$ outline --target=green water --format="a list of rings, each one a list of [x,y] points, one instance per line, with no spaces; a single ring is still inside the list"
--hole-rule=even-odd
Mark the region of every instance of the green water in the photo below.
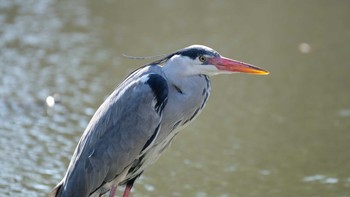
[[[148,62],[123,58],[121,54],[144,56],[168,53],[192,44],[202,44],[212,47],[225,56],[250,63],[268,69],[271,74],[267,76],[258,76],[239,74],[212,77],[212,94],[207,106],[198,119],[181,133],[157,163],[149,168],[135,185],[132,196],[182,196],[211,197],[281,196],[344,197],[350,196],[350,87],[350,1],[289,1],[285,0],[255,1],[136,1],[50,0],[23,1],[1,0],[0,7],[0,145],[0,194],[4,196],[46,196],[51,189],[63,176],[75,147],[83,131],[95,110],[129,72]],[[47,96],[59,94],[60,102],[51,107],[45,105]]]

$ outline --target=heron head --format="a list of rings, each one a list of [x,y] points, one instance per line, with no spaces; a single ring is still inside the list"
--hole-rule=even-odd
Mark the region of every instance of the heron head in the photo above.
[[[237,73],[237,72],[253,74],[261,75],[265,75],[269,73],[269,72],[258,67],[242,62],[227,58],[222,56],[214,50],[208,47],[201,45],[192,45],[167,56],[166,60],[165,65],[174,69],[178,69],[185,74],[193,75],[191,74],[200,74],[211,75],[233,73]]]

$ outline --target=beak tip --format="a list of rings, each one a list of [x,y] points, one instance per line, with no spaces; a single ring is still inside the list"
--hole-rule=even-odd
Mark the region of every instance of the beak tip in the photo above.
[[[269,75],[270,73],[270,72],[266,70],[259,67],[253,66],[252,66],[255,70],[257,74],[262,75]]]
[[[251,73],[251,74],[260,75],[268,75],[271,73],[269,71],[258,68],[258,69],[252,72]]]
[[[271,73],[269,71],[265,71],[261,74],[264,75],[269,75]]]

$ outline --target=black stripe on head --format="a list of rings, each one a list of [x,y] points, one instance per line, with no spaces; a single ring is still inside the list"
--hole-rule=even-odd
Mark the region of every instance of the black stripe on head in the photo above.
[[[163,58],[159,60],[157,60],[149,64],[149,65],[153,65],[162,64],[169,60],[169,59],[175,55],[187,56],[188,57],[194,60],[195,59],[199,56],[202,55],[206,55],[216,57],[220,57],[220,54],[214,50],[208,47],[203,46],[199,45],[193,45],[179,50],[175,52],[170,54]]]
[[[176,54],[183,56],[186,56],[192,59],[196,59],[198,56],[203,55],[207,55],[216,57],[220,56],[218,52],[217,52],[212,49],[200,46],[192,46],[182,49],[175,53]]]

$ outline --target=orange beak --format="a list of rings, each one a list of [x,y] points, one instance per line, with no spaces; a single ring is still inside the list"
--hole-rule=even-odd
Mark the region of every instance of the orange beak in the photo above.
[[[255,66],[242,62],[241,62],[224,57],[215,57],[213,58],[208,58],[208,62],[213,65],[217,67],[218,70],[226,71],[231,72],[237,72],[253,74],[260,75],[265,75],[269,74],[269,72],[265,70]]]

